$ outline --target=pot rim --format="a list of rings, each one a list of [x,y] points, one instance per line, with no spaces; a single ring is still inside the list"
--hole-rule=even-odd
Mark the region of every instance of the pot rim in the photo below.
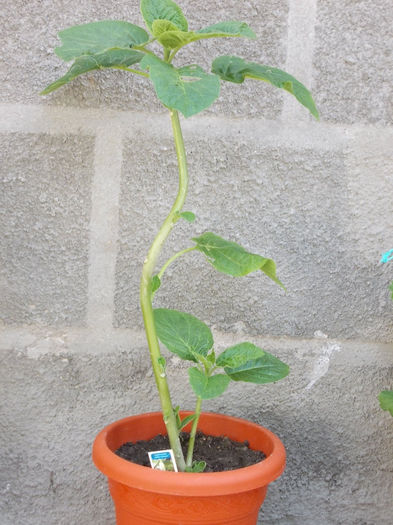
[[[128,486],[147,491],[152,491],[163,494],[170,493],[183,496],[226,495],[251,490],[265,486],[280,476],[285,468],[286,451],[279,438],[269,430],[257,424],[240,418],[208,412],[202,412],[199,426],[203,430],[203,423],[211,424],[219,419],[220,425],[245,425],[250,433],[256,432],[266,445],[262,450],[266,456],[264,460],[256,464],[234,470],[210,473],[202,473],[164,472],[130,462],[116,455],[107,442],[119,428],[139,421],[153,418],[162,420],[162,412],[151,412],[127,417],[109,424],[97,436],[93,445],[93,461],[97,468],[109,478]],[[184,411],[180,413],[185,416],[193,412]],[[224,432],[231,439],[230,432]]]

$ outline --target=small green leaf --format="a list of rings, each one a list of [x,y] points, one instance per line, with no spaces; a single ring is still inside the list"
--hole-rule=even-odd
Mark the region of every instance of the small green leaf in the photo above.
[[[162,20],[158,19],[160,20],[155,20],[152,25],[152,33],[154,37],[158,38],[160,35],[169,31],[179,31],[178,27],[174,24],[171,22],[167,20]]]
[[[227,388],[231,379],[228,375],[222,374],[217,374],[209,377],[195,367],[192,367],[188,369],[190,384],[195,394],[203,399],[211,399],[220,396]]]
[[[196,217],[194,213],[187,211],[185,212],[180,213],[180,217],[181,217],[187,221],[191,223],[195,221]]]
[[[208,357],[195,352],[192,352],[193,355],[195,359],[195,362],[197,362],[203,365],[205,369],[205,370],[210,371],[212,367],[212,364],[209,358]]]
[[[213,346],[213,338],[209,327],[192,315],[174,310],[164,309],[154,309],[154,318],[158,337],[163,344],[172,352],[176,354],[183,359],[196,362],[197,360],[194,353],[206,356],[208,352]]]
[[[186,467],[185,472],[200,473],[204,471],[206,467],[206,462],[204,461],[194,461],[191,467]]]
[[[391,297],[393,301],[393,282],[389,285],[389,290],[392,292]]]
[[[158,362],[160,366],[164,369],[165,369],[166,365],[166,361],[164,357],[161,356],[158,358]]]
[[[157,274],[152,277],[152,293],[154,293],[159,289],[161,285],[161,281]]]
[[[55,49],[55,53],[63,60],[68,61],[83,55],[94,55],[105,51],[111,48],[128,48],[146,43],[149,39],[148,33],[140,27],[125,21],[113,21],[109,20],[84,24],[71,27],[59,32],[58,35],[62,42],[62,46]]]
[[[180,406],[177,405],[173,410],[176,420],[178,431],[180,428],[181,424],[181,420],[179,412],[180,412]]]
[[[193,37],[196,34],[193,32],[186,32],[177,30],[175,31],[168,31],[161,34],[157,37],[158,41],[166,48],[173,49],[180,48],[194,40]]]
[[[251,78],[266,81],[279,88],[281,88],[291,93],[302,105],[306,107],[315,118],[319,120],[319,115],[311,94],[306,87],[289,74],[279,69],[252,62],[248,62],[241,58],[234,56],[222,56],[214,60],[212,67],[212,72],[218,75],[224,80],[236,83],[241,83],[247,78]]]
[[[141,63],[141,67],[149,69],[150,77],[157,95],[160,100],[166,107],[179,110],[186,117],[191,116],[210,106],[219,95],[220,83],[219,78],[215,75],[207,74],[203,69],[198,66],[194,65],[183,67],[178,69],[154,56],[146,54]]]
[[[181,421],[179,426],[178,429],[179,431],[186,427],[187,425],[195,420],[196,416],[196,414],[192,414],[192,415],[186,417]]]
[[[112,48],[98,54],[92,55],[85,55],[77,58],[66,74],[45,88],[41,93],[41,95],[45,95],[57,89],[71,81],[78,76],[90,71],[100,69],[126,67],[138,62],[143,58],[144,54],[138,51],[131,49]]]
[[[249,27],[247,23],[243,22],[235,21],[223,21],[199,30],[195,33],[198,35],[206,35],[206,37],[242,37],[254,39],[257,38],[253,30]]]
[[[171,0],[141,0],[140,8],[147,27],[153,32],[153,23],[157,20],[164,20],[172,22],[177,28],[183,31],[188,31],[188,23],[180,7],[176,3]]]
[[[393,416],[393,391],[391,390],[383,390],[385,391],[381,391],[378,397],[380,403],[380,407],[384,410],[389,411],[392,416]]]
[[[251,360],[254,360],[263,357],[265,353],[262,349],[249,342],[245,342],[233,346],[227,349],[219,355],[216,362],[217,366],[223,367],[236,368],[242,365]]]
[[[276,278],[276,266],[273,260],[265,258],[259,255],[250,253],[239,245],[233,242],[227,241],[209,231],[196,238],[191,239],[197,244],[196,249],[205,254],[209,262],[220,272],[234,276],[243,276],[255,271],[260,270],[266,274],[272,280],[284,288],[283,284]]]
[[[211,365],[214,365],[216,362],[216,356],[214,350],[215,349],[213,349],[210,354],[207,355],[207,359]]]
[[[158,365],[160,370],[160,375],[161,377],[165,377],[166,373],[166,361],[164,357],[160,356],[157,361],[158,361]]]
[[[232,380],[250,382],[258,384],[263,384],[277,381],[287,376],[289,372],[289,367],[280,360],[268,352],[264,352],[263,356],[257,359],[251,360],[237,367],[229,367],[223,368]]]

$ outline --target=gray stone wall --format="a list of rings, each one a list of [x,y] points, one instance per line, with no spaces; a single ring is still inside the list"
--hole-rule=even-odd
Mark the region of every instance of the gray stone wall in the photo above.
[[[215,54],[233,53],[285,69],[311,88],[322,116],[318,124],[289,95],[257,82],[225,86],[218,102],[199,116],[182,120],[190,165],[191,186],[186,208],[197,213],[197,223],[179,225],[179,234],[169,240],[164,257],[207,229],[274,259],[288,293],[256,274],[237,280],[216,273],[194,253],[167,270],[170,278],[159,291],[158,304],[185,310],[211,324],[219,350],[240,340],[252,340],[291,364],[291,376],[279,383],[262,387],[235,384],[224,397],[206,403],[204,408],[248,418],[275,430],[287,446],[288,464],[284,475],[272,485],[260,516],[264,525],[389,525],[392,521],[393,419],[379,408],[376,395],[393,382],[393,305],[386,287],[393,278],[393,266],[378,264],[381,252],[393,247],[393,165],[392,46],[393,6],[389,0],[292,0],[207,2],[183,0],[181,4],[193,28],[225,19],[247,20],[259,35],[259,41],[204,41],[193,48],[206,68]],[[1,173],[0,184],[0,525],[109,525],[115,521],[104,478],[94,469],[89,455],[94,436],[106,423],[127,415],[159,408],[148,361],[138,302],[139,273],[147,248],[176,191],[176,163],[166,111],[155,101],[151,88],[141,79],[116,71],[87,74],[47,98],[37,93],[66,69],[53,53],[58,30],[78,23],[111,18],[142,23],[137,0],[101,1],[15,0],[2,10],[0,108]],[[194,406],[183,365],[172,359],[170,375],[175,400],[185,408]]]

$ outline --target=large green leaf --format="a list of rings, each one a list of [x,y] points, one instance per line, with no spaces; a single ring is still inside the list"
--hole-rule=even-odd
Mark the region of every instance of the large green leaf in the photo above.
[[[265,351],[251,343],[247,342],[244,342],[233,346],[227,349],[219,355],[216,361],[216,365],[222,367],[236,368],[242,365],[251,360],[254,360],[263,357]]]
[[[231,379],[228,375],[222,374],[218,374],[208,377],[198,369],[194,367],[188,369],[190,383],[193,390],[197,396],[203,399],[211,399],[219,396],[224,393],[228,386]]]
[[[264,352],[263,356],[259,358],[251,360],[237,367],[225,367],[224,369],[231,379],[235,381],[242,381],[263,384],[277,381],[287,376],[289,372],[289,366],[268,352]]]
[[[153,33],[158,39],[163,46],[171,49],[178,48],[195,41],[209,38],[236,37],[255,38],[255,34],[246,23],[234,21],[221,22],[197,31],[179,31],[176,27],[172,27],[162,21],[159,24],[157,21],[153,23]]]
[[[146,24],[150,31],[154,31],[152,27],[155,20],[166,20],[171,22],[179,29],[183,31],[188,31],[188,23],[180,7],[176,3],[171,0],[141,0],[140,9]]]
[[[128,48],[146,43],[149,39],[149,35],[144,29],[125,21],[113,21],[109,20],[84,24],[71,27],[59,32],[59,36],[62,42],[62,46],[55,49],[55,53],[63,60],[68,61],[86,54],[90,55],[100,53],[111,48]]]
[[[45,88],[40,94],[45,95],[55,90],[76,78],[76,77],[89,71],[107,68],[116,68],[127,67],[138,62],[143,58],[144,54],[138,51],[131,49],[112,48],[100,53],[92,55],[85,55],[76,59],[71,67],[66,74]]]
[[[393,391],[385,390],[379,394],[378,398],[382,409],[390,412],[390,413],[393,417]]]
[[[219,95],[220,85],[219,79],[216,75],[208,74],[201,68],[195,65],[186,66],[178,69],[154,56],[150,55],[146,55],[141,62],[141,67],[149,69],[150,77],[158,97],[164,105],[169,108],[178,110],[186,117],[191,116],[210,106]]]
[[[213,338],[209,327],[201,321],[192,315],[175,310],[165,309],[154,309],[154,319],[158,337],[163,344],[172,352],[176,354],[183,359],[193,361],[197,361],[194,353],[206,356],[208,352],[213,346]]]
[[[212,67],[212,72],[218,75],[224,80],[236,83],[241,83],[247,78],[251,78],[266,81],[277,87],[285,90],[294,95],[299,102],[308,109],[315,118],[319,119],[319,115],[311,94],[306,87],[289,74],[279,69],[263,65],[253,62],[248,62],[241,58],[234,56],[221,56],[214,60]]]
[[[234,242],[228,241],[210,232],[206,232],[199,237],[191,239],[197,244],[196,249],[205,254],[208,260],[218,271],[234,276],[244,276],[254,271],[261,270],[270,278],[278,284],[283,287],[283,286],[276,276],[276,266],[273,260],[265,258],[259,255],[247,252],[244,248]]]

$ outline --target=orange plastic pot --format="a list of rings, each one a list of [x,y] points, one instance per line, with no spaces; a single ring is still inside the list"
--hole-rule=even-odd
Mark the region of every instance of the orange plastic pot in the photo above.
[[[161,412],[156,412],[129,417],[111,424],[103,429],[96,438],[93,447],[93,460],[97,468],[108,477],[109,489],[115,505],[117,525],[256,525],[260,507],[265,498],[268,484],[280,476],[285,467],[285,449],[278,437],[268,430],[256,424],[240,419],[213,413],[203,413],[200,418],[199,429],[207,434],[216,436],[225,435],[233,440],[241,442],[247,440],[251,448],[263,451],[267,458],[258,464],[231,471],[212,473],[185,473],[163,472],[129,462],[117,456],[114,451],[125,442],[150,439],[158,434],[165,434],[166,431]],[[191,413],[183,412],[182,417]]]

